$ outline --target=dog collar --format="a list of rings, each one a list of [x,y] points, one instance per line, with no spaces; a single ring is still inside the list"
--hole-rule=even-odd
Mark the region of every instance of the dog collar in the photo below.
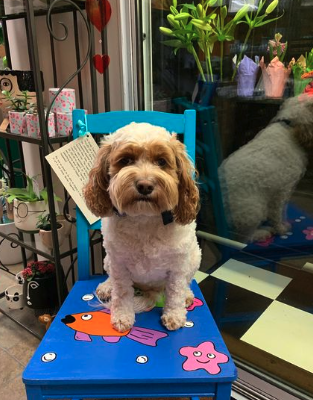
[[[164,226],[165,225],[167,225],[173,222],[174,221],[174,217],[172,211],[168,210],[169,211],[165,211],[162,213],[161,214]]]
[[[169,211],[163,211],[165,212],[161,213],[163,224],[163,225],[167,225],[173,222],[174,221],[174,217],[172,211],[168,210]],[[126,217],[127,215],[126,213],[122,213],[122,214],[118,211],[116,207],[113,207],[113,213],[119,217]]]
[[[122,213],[122,214],[118,211],[116,207],[113,207],[113,210],[114,214],[120,217],[126,217],[126,213]]]
[[[291,126],[292,124],[292,122],[290,120],[286,119],[279,119],[274,122],[276,123],[282,123],[288,125],[286,126]]]

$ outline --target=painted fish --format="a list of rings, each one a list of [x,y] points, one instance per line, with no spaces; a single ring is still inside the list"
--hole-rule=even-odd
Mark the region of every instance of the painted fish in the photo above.
[[[91,336],[101,336],[105,342],[116,343],[124,336],[128,337],[128,338],[148,346],[157,346],[157,341],[168,336],[168,333],[150,329],[138,327],[134,327],[127,331],[121,333],[113,328],[110,321],[110,311],[106,309],[93,312],[79,313],[65,316],[61,321],[67,326],[75,331],[75,340],[92,342]]]

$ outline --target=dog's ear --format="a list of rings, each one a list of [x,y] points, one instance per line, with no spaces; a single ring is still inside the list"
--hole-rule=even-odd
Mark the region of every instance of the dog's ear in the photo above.
[[[196,217],[199,207],[199,191],[194,180],[194,176],[197,174],[191,160],[190,161],[187,155],[185,145],[174,136],[171,142],[175,154],[177,167],[177,172],[179,180],[179,187],[178,185],[179,197],[178,204],[174,211],[174,218],[177,223],[184,225],[191,223]]]
[[[87,206],[93,214],[99,217],[103,217],[112,214],[113,206],[108,193],[109,179],[108,171],[109,167],[109,162],[108,158],[111,150],[111,144],[104,144],[99,150],[94,166],[91,170],[89,174],[89,180],[87,184],[84,188],[83,192]]]

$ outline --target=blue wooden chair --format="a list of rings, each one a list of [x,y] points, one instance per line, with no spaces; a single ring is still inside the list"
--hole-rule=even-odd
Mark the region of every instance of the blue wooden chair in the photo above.
[[[185,327],[177,331],[169,332],[160,324],[161,308],[157,306],[150,311],[136,315],[136,325],[129,331],[122,334],[111,328],[109,311],[103,308],[94,295],[97,286],[105,276],[91,276],[89,264],[89,230],[100,228],[100,221],[90,226],[81,212],[77,209],[78,255],[78,280],[65,301],[24,372],[23,379],[29,400],[60,398],[83,399],[87,398],[166,397],[213,397],[218,400],[230,400],[231,383],[236,379],[236,369],[196,282],[191,283],[196,297],[193,305],[188,308],[188,320]],[[83,110],[74,110],[73,115],[74,139],[78,136],[79,129],[86,126],[91,134],[112,132],[131,122],[148,122],[182,134],[190,156],[195,159],[195,110],[188,110],[183,114],[168,114],[156,112],[111,112],[95,115],[85,115]]]

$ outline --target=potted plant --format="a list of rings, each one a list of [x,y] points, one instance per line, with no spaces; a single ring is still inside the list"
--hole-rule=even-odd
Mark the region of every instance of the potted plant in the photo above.
[[[290,64],[287,69],[283,63],[287,48],[287,42],[285,43],[280,42],[282,35],[279,33],[277,33],[274,40],[270,40],[268,49],[270,56],[270,64],[266,67],[263,56],[260,62],[260,66],[262,70],[263,81],[264,83],[265,95],[270,98],[279,98],[283,97],[286,82],[290,74],[291,70]]]
[[[39,120],[38,115],[37,106],[34,106],[29,108],[29,109],[26,113],[26,120],[27,132],[28,136],[36,138],[40,138],[41,136]],[[55,135],[55,114],[50,112],[49,114],[48,123],[48,133],[49,137],[54,137]],[[46,110],[45,111],[45,115],[47,115]]]
[[[206,98],[206,104],[202,100],[201,95],[195,96],[198,102],[203,105],[208,105],[210,101],[210,95],[213,94],[216,87],[216,80],[213,73],[211,59],[212,52],[216,43],[220,42],[220,66],[219,70],[221,82],[223,78],[224,41],[234,41],[234,32],[236,27],[248,11],[249,6],[245,5],[235,14],[233,18],[229,18],[227,6],[211,8],[216,5],[217,0],[204,0],[196,6],[192,4],[183,4],[177,5],[177,1],[173,0],[173,4],[170,8],[170,13],[167,18],[171,28],[163,27],[159,28],[162,33],[171,37],[171,39],[161,42],[165,45],[174,47],[174,55],[180,48],[186,48],[188,52],[192,54],[194,58],[201,78],[198,83],[198,90],[202,92]],[[195,45],[197,45],[204,60],[204,69],[203,67]]]
[[[243,54],[246,49],[247,43],[249,38],[251,34],[254,29],[265,25],[269,23],[277,20],[283,16],[283,14],[278,17],[268,19],[268,17],[277,7],[279,3],[279,0],[274,0],[270,3],[262,14],[262,10],[263,10],[268,0],[259,0],[258,7],[256,11],[251,7],[249,12],[245,14],[244,19],[245,20],[239,21],[249,26],[245,37],[243,45],[241,46],[241,50],[238,57],[237,57],[232,77],[232,80],[234,80],[240,63],[243,57]]]
[[[51,229],[50,214],[43,214],[38,217],[37,227],[39,230],[39,235],[43,244],[49,249],[53,249],[52,231]],[[57,230],[59,242],[61,244],[65,237],[65,229],[62,223],[57,220]]]
[[[25,113],[28,109],[30,105],[28,91],[21,91],[22,94],[15,97],[13,97],[9,91],[4,90],[2,93],[7,101],[10,103],[8,114],[9,116],[10,128],[10,132],[16,134],[22,134],[20,135],[26,134],[26,124]]]
[[[17,228],[24,231],[38,232],[37,223],[38,214],[48,214],[48,207],[47,202],[48,200],[47,189],[45,188],[40,191],[38,190],[34,191],[34,185],[35,179],[26,175],[27,181],[27,188],[8,188],[6,191],[7,200],[9,204],[13,202],[14,222]],[[54,195],[56,201],[61,201],[61,199]]]
[[[308,55],[306,52],[305,58],[302,54],[296,62],[293,57],[289,65],[292,70],[294,81],[294,95],[297,96],[303,93],[307,85],[312,81],[312,77],[310,78],[303,78],[304,75],[310,73],[313,69],[313,50],[312,48]],[[305,75],[308,76],[310,75]]]
[[[34,309],[46,310],[47,309],[54,309],[57,304],[57,289],[56,280],[55,265],[49,261],[32,261],[27,264],[27,267],[22,272],[24,280],[24,293],[27,306]]]

